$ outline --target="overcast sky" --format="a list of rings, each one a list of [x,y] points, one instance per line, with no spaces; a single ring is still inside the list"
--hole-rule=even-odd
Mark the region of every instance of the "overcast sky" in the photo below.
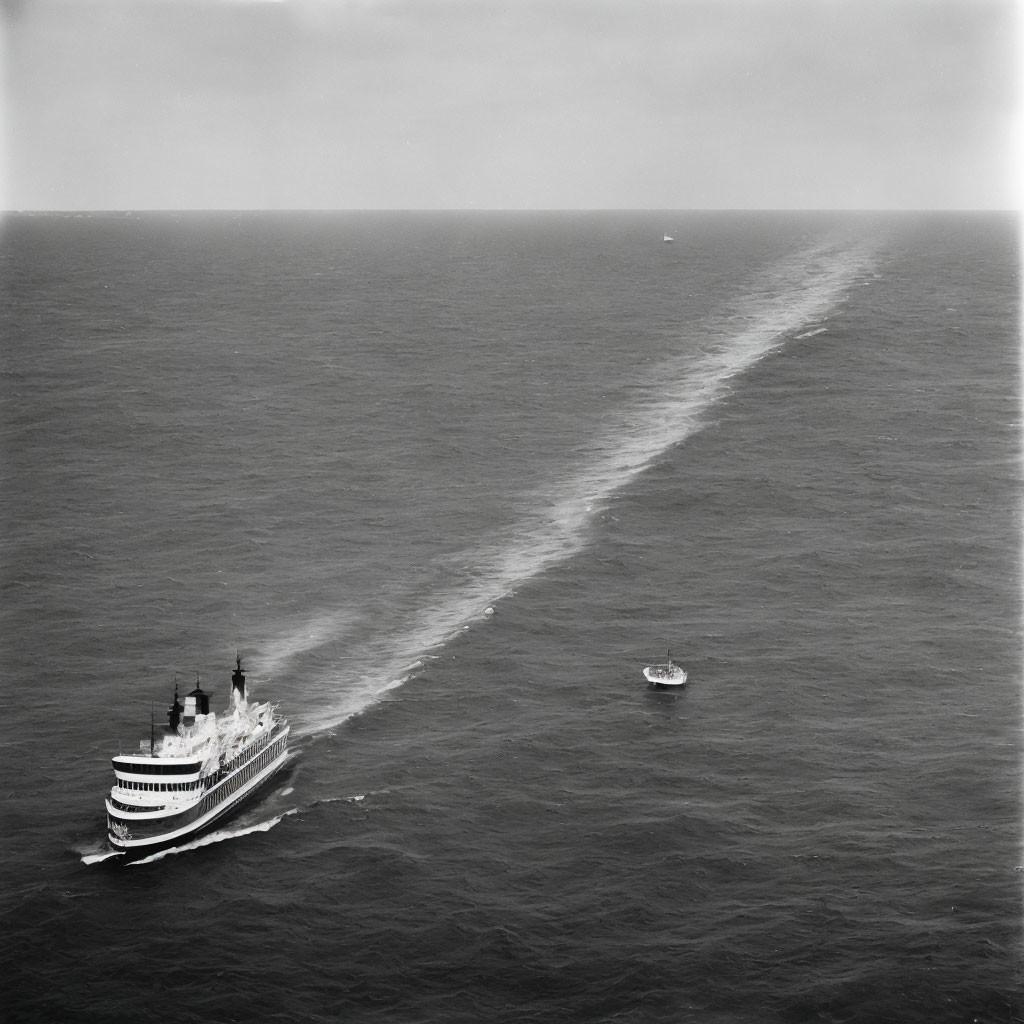
[[[617,208],[1017,208],[1021,197],[1012,168],[1018,99],[1019,7],[1012,0],[216,0],[0,0],[5,11],[3,206],[13,209],[271,208]]]

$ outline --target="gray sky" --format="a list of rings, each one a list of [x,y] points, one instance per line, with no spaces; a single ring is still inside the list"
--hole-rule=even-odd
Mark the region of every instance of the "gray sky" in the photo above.
[[[272,0],[0,0],[5,12],[3,206],[15,209],[274,208],[920,208],[1017,208],[1021,196],[1011,168],[1018,104],[1019,10],[1011,0]]]

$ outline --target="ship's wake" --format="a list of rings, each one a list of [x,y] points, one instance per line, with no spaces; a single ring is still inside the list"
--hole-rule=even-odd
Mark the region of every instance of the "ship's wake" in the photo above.
[[[257,808],[216,830],[201,836],[190,842],[158,851],[148,857],[125,861],[123,852],[111,850],[99,842],[78,850],[83,864],[92,865],[111,860],[119,860],[128,866],[138,866],[155,863],[168,857],[187,853],[222,842],[238,839],[256,833],[269,831],[287,818],[311,810],[322,805],[341,802],[359,805],[366,801],[366,792],[343,797],[324,797],[315,799],[303,806],[297,806],[260,820],[252,820],[265,812],[266,808]],[[292,786],[287,786],[276,797],[286,797],[296,792]]]
[[[206,834],[191,842],[157,852],[150,856],[129,862],[131,867],[154,863],[166,857],[185,853],[218,843],[243,837],[258,832],[267,832],[287,817],[298,813],[299,808],[292,808],[277,815],[273,818],[248,825],[232,827],[228,826]]]
[[[762,275],[728,313],[701,328],[706,333],[696,357],[691,343],[686,352],[637,377],[635,391],[641,399],[607,415],[603,431],[575,455],[575,465],[526,503],[532,511],[511,527],[460,553],[453,583],[420,598],[416,609],[390,632],[352,643],[341,665],[326,654],[347,632],[353,621],[326,613],[270,645],[260,654],[272,675],[287,672],[298,661],[319,661],[314,672],[303,669],[306,706],[318,708],[314,718],[297,709],[292,718],[295,735],[322,733],[360,712],[422,671],[422,662],[435,656],[438,648],[472,625],[490,621],[501,601],[514,594],[516,587],[582,550],[590,525],[615,491],[631,481],[663,453],[702,429],[707,411],[727,394],[733,379],[792,338],[809,339],[828,332],[824,324],[853,287],[873,271],[875,250],[862,243],[833,239],[800,251]]]

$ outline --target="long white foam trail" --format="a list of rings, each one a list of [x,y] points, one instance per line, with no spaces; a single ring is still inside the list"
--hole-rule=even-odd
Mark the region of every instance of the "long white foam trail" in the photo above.
[[[403,630],[389,634],[368,660],[373,669],[330,689],[329,701],[322,702],[315,718],[295,722],[297,735],[327,730],[378,700],[383,694],[407,681],[413,670],[408,663],[443,644],[471,624],[486,617],[489,607],[513,593],[516,586],[577,553],[584,545],[587,525],[610,496],[649,466],[656,457],[702,428],[702,415],[727,392],[730,379],[746,370],[801,329],[815,326],[842,301],[849,287],[873,264],[873,250],[867,246],[821,243],[778,265],[753,287],[731,316],[709,328],[708,343],[699,357],[686,354],[664,362],[645,384],[643,404],[629,409],[581,455],[581,466],[543,496],[535,495],[534,512],[480,548],[463,554],[459,561],[472,566],[472,577],[433,595]],[[318,622],[329,631],[329,617]]]
[[[872,262],[872,251],[865,246],[840,249],[823,243],[775,267],[741,304],[738,313],[717,328],[718,336],[695,362],[685,356],[665,362],[648,383],[650,389],[646,400],[615,428],[618,444],[602,444],[602,451],[569,480],[559,501],[558,511],[570,525],[574,539],[592,509],[644,469],[662,453],[702,428],[702,414],[725,394],[731,380],[788,340],[799,328],[820,322],[845,296],[849,288]],[[747,325],[736,331],[736,320],[745,321]]]

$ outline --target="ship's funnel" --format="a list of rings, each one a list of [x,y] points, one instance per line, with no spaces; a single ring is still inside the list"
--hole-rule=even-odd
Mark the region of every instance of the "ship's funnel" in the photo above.
[[[197,716],[204,716],[209,714],[209,694],[202,690],[199,684],[199,679],[197,674],[197,687],[186,696],[184,710],[184,725],[189,726],[193,725]]]

